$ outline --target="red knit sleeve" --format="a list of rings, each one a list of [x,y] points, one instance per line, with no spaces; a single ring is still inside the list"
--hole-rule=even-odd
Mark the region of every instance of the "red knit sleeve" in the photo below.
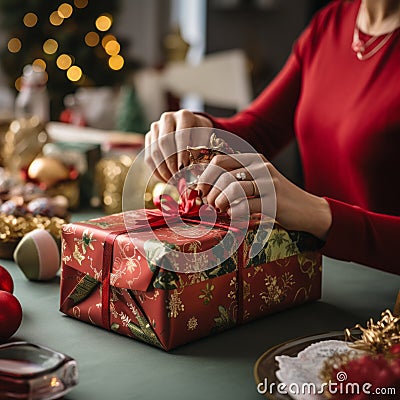
[[[400,274],[398,253],[400,225],[400,217],[374,213],[365,210],[359,207],[350,205],[330,198],[326,198],[330,206],[332,214],[332,224],[326,241],[321,251],[324,255],[341,260],[355,262],[396,274]]]

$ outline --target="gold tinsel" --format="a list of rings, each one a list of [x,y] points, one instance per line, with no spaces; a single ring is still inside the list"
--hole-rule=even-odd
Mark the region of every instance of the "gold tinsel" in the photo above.
[[[361,350],[373,354],[382,354],[386,357],[390,356],[390,350],[393,345],[400,343],[400,318],[393,316],[390,310],[386,310],[381,315],[381,319],[375,323],[372,317],[367,323],[367,327],[363,328],[360,324],[355,325],[352,329],[345,329],[345,340],[352,342],[350,346],[355,349]],[[352,332],[356,329],[361,330],[361,337],[360,339],[353,335]]]
[[[65,219],[57,217],[48,217],[37,215],[38,216],[29,215],[22,217],[17,217],[12,215],[0,214],[0,243],[15,242],[21,239],[26,234],[35,229],[47,229],[55,238],[59,238],[61,233],[61,226],[69,221]]]
[[[360,351],[373,356],[381,354],[388,359],[397,357],[389,351],[393,345],[400,343],[400,318],[393,316],[390,310],[385,310],[381,315],[381,319],[375,323],[372,317],[367,323],[366,329],[357,323],[353,328],[345,330],[345,340],[350,342],[351,349],[346,353],[340,354],[336,354],[326,360],[324,363],[320,376],[323,382],[329,382],[332,378],[335,372],[352,360],[360,357]],[[326,393],[329,399],[329,393]]]

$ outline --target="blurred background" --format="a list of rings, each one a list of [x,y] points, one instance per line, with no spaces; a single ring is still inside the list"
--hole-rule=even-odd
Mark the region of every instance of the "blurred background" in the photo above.
[[[143,138],[151,122],[158,119],[162,112],[182,108],[209,112],[217,116],[229,116],[243,108],[270,82],[284,64],[296,39],[316,11],[329,2],[321,0],[58,0],[53,1],[31,0],[0,0],[0,213],[18,215],[30,200],[42,195],[50,201],[60,195],[67,198],[66,207],[73,210],[89,206],[101,206],[106,213],[121,211],[121,194],[126,172],[143,144]],[[284,174],[301,185],[301,175],[296,148],[294,143],[273,161]],[[44,202],[35,212],[50,214],[51,204]],[[149,192],[146,200],[152,201]]]

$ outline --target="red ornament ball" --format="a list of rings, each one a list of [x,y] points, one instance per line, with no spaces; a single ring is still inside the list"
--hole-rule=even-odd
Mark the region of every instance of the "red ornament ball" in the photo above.
[[[12,278],[10,274],[5,268],[0,265],[0,290],[6,291],[10,293],[13,293],[14,286]]]
[[[0,340],[4,340],[9,338],[16,332],[20,325],[22,320],[22,309],[20,304],[17,298],[12,294],[6,291],[1,290],[0,293]]]

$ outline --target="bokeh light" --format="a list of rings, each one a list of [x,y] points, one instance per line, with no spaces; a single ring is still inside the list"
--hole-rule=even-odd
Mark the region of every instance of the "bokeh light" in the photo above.
[[[88,0],[74,0],[74,5],[78,8],[85,8],[88,4]]]
[[[106,53],[112,56],[113,56],[117,55],[120,51],[120,44],[115,40],[109,40],[105,46],[105,49]]]
[[[29,27],[33,27],[37,24],[38,20],[38,18],[35,13],[30,12],[24,15],[23,22],[25,26]]]
[[[102,15],[98,17],[95,22],[96,28],[100,31],[106,31],[110,29],[112,24],[112,17],[109,15]]]
[[[55,53],[56,52],[58,48],[58,44],[56,40],[52,39],[48,39],[44,42],[43,46],[43,50],[45,53],[50,55]]]
[[[15,85],[16,90],[19,91],[21,90],[22,80],[21,76],[20,78],[19,76],[15,81],[14,85]]]
[[[72,81],[72,82],[76,82],[80,80],[82,76],[82,72],[81,68],[75,65],[73,66],[72,66],[68,69],[67,74],[68,79]]]
[[[62,24],[64,20],[59,14],[57,11],[53,11],[55,12],[52,12],[49,18],[50,23],[55,26],[58,26]]]
[[[35,59],[32,63],[32,65],[34,69],[39,68],[41,70],[46,70],[47,65],[45,61],[43,59],[37,58],[39,59]]]
[[[22,46],[20,39],[16,38],[11,38],[8,43],[8,50],[13,53],[16,53],[20,51]]]
[[[121,70],[124,64],[124,58],[120,55],[113,55],[115,56],[111,56],[108,62],[111,69],[116,70]]]
[[[66,70],[72,65],[72,59],[69,55],[65,54],[62,54],[57,58],[56,63],[59,69]]]
[[[68,18],[72,15],[73,9],[71,5],[67,3],[64,3],[59,6],[57,11],[60,17],[65,18],[63,19]]]
[[[116,42],[116,38],[115,36],[111,34],[108,34],[104,36],[102,40],[102,46],[105,47],[108,42],[112,40],[115,40]]]
[[[85,36],[85,42],[87,46],[94,47],[98,44],[100,39],[98,34],[96,32],[90,31],[92,32],[88,32]]]

